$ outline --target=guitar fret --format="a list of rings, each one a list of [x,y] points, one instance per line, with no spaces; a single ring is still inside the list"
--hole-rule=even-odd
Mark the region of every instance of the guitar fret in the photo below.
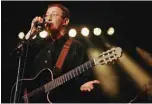
[[[67,72],[67,78],[69,81],[70,77],[69,79],[69,74]]]
[[[53,83],[54,81],[54,80],[50,83],[49,84],[48,89],[51,88],[49,89],[53,89],[53,87],[57,84]]]
[[[81,74],[80,69],[79,71],[79,67],[76,68],[77,72],[77,75]]]
[[[81,68],[79,66],[78,69],[81,75],[82,71],[81,73]]]
[[[76,71],[72,70],[73,76],[74,78],[76,76],[75,72]]]
[[[60,85],[63,83],[62,78],[61,76],[60,79]]]
[[[71,71],[72,77],[75,77],[74,71],[73,70]]]
[[[52,89],[56,86],[58,86],[54,83],[57,83],[53,80],[50,84],[49,82],[50,86],[48,89]]]
[[[81,66],[83,70],[84,73],[85,71],[85,70],[83,65],[81,65]]]
[[[48,84],[46,87],[48,88],[46,89],[51,88],[50,86],[52,85]]]
[[[70,70],[69,75],[70,75],[70,79],[72,79],[72,74]]]
[[[58,86],[58,84],[57,80],[53,82],[57,83],[56,84],[55,86],[52,82],[53,85],[52,88],[53,89]]]
[[[60,81],[60,76],[58,79],[59,86],[61,82]]]
[[[91,62],[90,60],[89,63],[90,67],[92,67]]]
[[[45,85],[46,89],[45,87],[46,90],[45,91],[46,93],[48,88],[49,89],[50,84],[49,83]]]
[[[86,62],[85,65],[88,70],[87,64]]]
[[[77,66],[76,71],[77,69],[77,73],[79,76],[79,71]]]
[[[65,81],[67,81],[67,78],[65,73]]]
[[[69,81],[71,78],[70,72],[69,71],[68,75],[69,77]]]
[[[89,70],[89,62],[87,62],[86,65]]]
[[[56,80],[53,80],[54,83],[51,83],[54,84],[52,87],[52,88],[55,88],[56,86],[58,86],[57,78]],[[54,83],[55,83],[55,84]]]
[[[69,81],[71,78],[71,73],[69,71]]]
[[[61,77],[62,85],[64,82],[64,81],[63,77]]]
[[[57,77],[56,83],[57,81],[57,87],[59,84],[59,82]]]
[[[46,91],[49,87],[48,88],[49,84],[50,83],[44,85],[45,89],[45,93]]]
[[[49,84],[52,85],[49,89],[51,90],[57,87],[58,85],[59,87],[59,83],[58,79],[60,78],[58,78],[54,80],[53,79],[52,83]]]
[[[64,82],[64,77],[61,77],[62,85]]]
[[[62,78],[61,76],[60,78],[60,84],[62,84],[63,83]]]
[[[73,69],[75,70],[75,76],[78,76],[79,75],[78,72],[77,68]]]
[[[59,85],[63,84],[62,83],[62,77],[60,77],[59,80],[60,84]]]
[[[65,82],[64,77],[60,77],[62,78],[62,83],[64,83]]]
[[[78,75],[77,68],[75,69],[76,75]]]
[[[68,80],[70,80],[70,74],[68,72]]]

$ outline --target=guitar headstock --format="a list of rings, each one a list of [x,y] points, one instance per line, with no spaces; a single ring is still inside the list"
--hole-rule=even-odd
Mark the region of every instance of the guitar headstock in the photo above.
[[[119,47],[115,47],[117,48],[113,48],[104,52],[96,58],[95,57],[95,62],[96,66],[97,64],[101,64],[101,65],[109,63],[114,61],[121,57],[122,53],[122,49]]]

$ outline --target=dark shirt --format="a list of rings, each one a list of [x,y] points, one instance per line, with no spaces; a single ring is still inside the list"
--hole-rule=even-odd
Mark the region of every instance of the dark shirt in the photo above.
[[[84,47],[79,41],[75,40],[73,40],[70,48],[66,58],[63,64],[62,68],[60,72],[56,74],[56,73],[53,72],[58,72],[56,68],[55,70],[54,67],[61,51],[66,41],[69,39],[67,35],[66,35],[61,38],[53,42],[51,38],[44,39],[40,39],[32,40],[30,43],[30,44],[27,63],[28,65],[28,70],[27,75],[28,77],[32,77],[36,76],[38,72],[44,68],[48,68],[52,70],[53,74],[57,76],[54,77],[57,77],[73,69],[78,66],[79,66],[87,61],[88,61],[87,52]],[[80,102],[78,99],[79,94],[81,94],[80,91],[80,86],[86,82],[86,81],[91,80],[90,73],[90,71],[88,71],[86,72],[78,77],[77,77],[63,85],[57,90],[53,96],[54,102]]]

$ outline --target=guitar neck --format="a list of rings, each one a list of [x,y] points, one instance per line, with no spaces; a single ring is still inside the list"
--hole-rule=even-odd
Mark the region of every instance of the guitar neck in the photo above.
[[[65,74],[64,74],[57,78],[51,81],[44,85],[44,88],[46,93],[61,85],[70,80],[79,75],[88,70],[94,66],[95,66],[95,62],[93,58],[92,60],[88,61],[85,63],[81,65],[70,71]]]

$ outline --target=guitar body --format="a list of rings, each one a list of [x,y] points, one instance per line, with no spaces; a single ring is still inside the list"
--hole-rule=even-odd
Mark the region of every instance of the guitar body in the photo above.
[[[48,98],[49,98],[48,95],[49,97],[49,93],[50,92],[46,93],[45,92],[43,85],[47,83],[52,80],[53,80],[53,75],[51,70],[47,68],[45,69],[44,69],[37,74],[34,78],[28,79],[22,79],[18,81],[18,86],[22,85],[21,86],[21,87],[20,91],[18,90],[16,95],[16,99],[14,101],[14,98],[16,86],[13,86],[12,92],[13,90],[13,96],[11,98],[11,102],[20,103],[46,103],[50,102]],[[30,94],[33,96],[27,96],[28,93],[28,95]],[[34,90],[36,89],[37,91]],[[20,94],[18,93],[20,92]],[[33,93],[31,93],[32,91]],[[34,93],[34,95],[32,94]],[[24,95],[24,99],[23,97]]]

